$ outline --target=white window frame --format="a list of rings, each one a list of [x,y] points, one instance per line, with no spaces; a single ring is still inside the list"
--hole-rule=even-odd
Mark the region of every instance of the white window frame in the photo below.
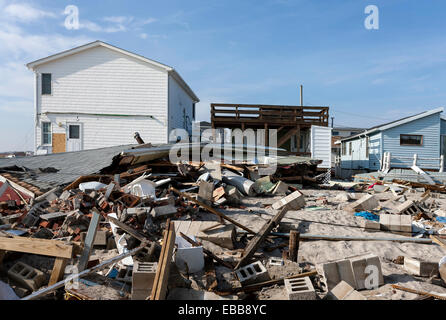
[[[49,121],[42,121],[41,124],[41,140],[42,138],[41,145],[44,146],[52,146],[52,123]],[[44,128],[44,124],[49,124],[49,143],[44,143],[44,133],[45,135]]]

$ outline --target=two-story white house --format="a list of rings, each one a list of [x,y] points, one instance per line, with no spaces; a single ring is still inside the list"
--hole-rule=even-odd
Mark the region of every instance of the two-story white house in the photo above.
[[[195,105],[199,100],[192,90],[176,71],[171,67],[100,41],[97,41],[29,63],[27,67],[35,73],[35,154],[67,152],[135,143],[133,134],[137,131],[146,143],[168,143],[169,133],[174,129],[180,128],[192,133],[192,125],[195,119]]]

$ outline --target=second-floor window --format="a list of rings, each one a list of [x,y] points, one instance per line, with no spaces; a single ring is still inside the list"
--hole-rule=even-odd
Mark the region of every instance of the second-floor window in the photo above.
[[[42,95],[51,95],[52,87],[52,78],[51,74],[47,73],[43,73],[42,76]]]

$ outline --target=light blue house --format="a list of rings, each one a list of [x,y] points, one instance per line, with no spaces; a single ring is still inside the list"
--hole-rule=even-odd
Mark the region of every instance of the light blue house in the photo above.
[[[417,166],[423,169],[432,169],[439,170],[440,162],[440,157],[446,153],[445,139],[446,133],[446,118],[442,118],[443,107],[432,110],[398,120],[370,128],[358,134],[341,139],[341,166],[342,170],[354,170],[376,171],[380,170],[384,153],[391,153],[391,164],[392,168],[410,168],[413,163],[414,153],[418,156]]]

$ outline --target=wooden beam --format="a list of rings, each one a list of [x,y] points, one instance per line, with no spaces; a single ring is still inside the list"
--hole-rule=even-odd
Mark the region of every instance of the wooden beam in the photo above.
[[[295,231],[296,230],[292,230],[290,231],[289,246],[289,260],[293,262],[297,262],[298,260],[299,240],[300,236],[299,232]]]
[[[296,133],[298,129],[296,128],[294,128],[289,131],[283,136],[282,136],[278,142],[277,147],[279,148],[291,138],[291,136],[295,134]]]
[[[73,246],[57,240],[50,240],[33,238],[15,237],[12,238],[0,237],[0,250],[12,251],[33,254],[64,258],[71,259],[73,254]]]
[[[69,260],[70,259],[60,258],[56,258],[49,282],[48,286],[54,285],[58,282],[63,279],[64,274],[66,266]]]
[[[98,212],[97,209],[93,209],[93,215],[91,219],[85,240],[84,249],[81,256],[79,261],[78,266],[79,271],[82,271],[86,269],[88,262],[90,258],[91,252],[93,248],[94,241],[97,233],[101,216]]]
[[[172,223],[169,218],[167,225],[163,238],[163,244],[154,281],[150,298],[150,300],[165,300],[166,296],[170,266],[172,258],[173,251],[175,244],[175,226],[173,222]]]
[[[244,226],[230,218],[222,213],[211,207],[207,205],[180,191],[172,187],[169,189],[178,195],[181,196],[198,205],[202,207],[208,211],[218,216],[219,217],[228,221],[251,234],[257,234],[254,231]]]
[[[245,248],[243,258],[239,262],[235,268],[235,270],[247,264],[252,257],[255,253],[263,241],[268,235],[273,228],[279,224],[279,223],[288,211],[290,209],[286,206],[280,210],[269,222],[265,223],[259,232],[253,237]]]

